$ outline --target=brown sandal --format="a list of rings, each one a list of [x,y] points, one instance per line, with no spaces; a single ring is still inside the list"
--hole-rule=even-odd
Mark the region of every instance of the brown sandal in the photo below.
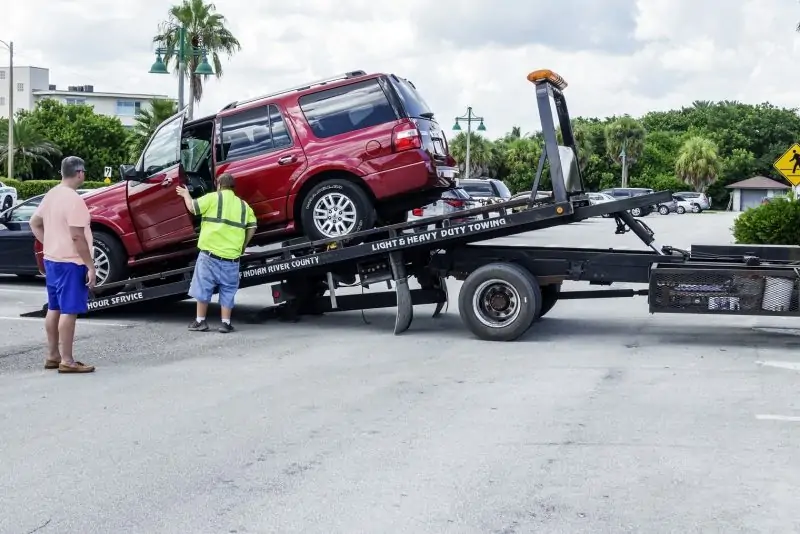
[[[74,365],[70,365],[60,364],[58,368],[58,373],[89,373],[95,370],[95,366],[88,366],[79,361],[75,361]]]
[[[44,367],[46,369],[58,369],[60,365],[60,360],[52,360],[46,359],[46,361]]]

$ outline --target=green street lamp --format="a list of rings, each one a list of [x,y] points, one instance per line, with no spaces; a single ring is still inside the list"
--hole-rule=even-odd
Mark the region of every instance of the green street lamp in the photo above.
[[[178,30],[178,49],[177,56],[179,73],[178,102],[178,109],[181,110],[184,106],[184,72],[189,58],[196,57],[201,57],[202,59],[192,74],[206,76],[215,74],[207,59],[207,51],[203,46],[195,47],[186,43],[186,30],[184,26],[180,26]],[[165,63],[161,56],[174,53],[174,49],[170,48],[160,47],[156,49],[156,59],[148,73],[157,74],[168,74],[169,72]]]
[[[463,121],[467,123],[466,151],[465,172],[465,178],[469,178],[470,166],[470,150],[471,124],[474,122],[479,122],[477,129],[477,131],[486,131],[483,117],[479,117],[473,114],[472,107],[468,107],[466,115],[455,118],[455,123],[452,129],[455,131],[461,131],[460,122]]]

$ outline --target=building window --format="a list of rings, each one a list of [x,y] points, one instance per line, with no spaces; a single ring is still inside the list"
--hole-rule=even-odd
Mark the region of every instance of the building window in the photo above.
[[[141,110],[141,101],[134,101],[118,100],[116,104],[116,115],[121,116],[134,116],[138,114]]]
[[[66,97],[65,100],[66,104],[71,105],[81,105],[86,104],[86,100],[85,98],[73,97]]]
[[[0,71],[0,80],[2,80],[6,79],[6,71],[2,70],[4,71]]]
[[[6,98],[2,96],[0,96],[0,106],[4,106],[6,103]]]
[[[24,83],[20,83],[22,82],[18,83],[17,84],[17,91],[20,92],[24,91]]]

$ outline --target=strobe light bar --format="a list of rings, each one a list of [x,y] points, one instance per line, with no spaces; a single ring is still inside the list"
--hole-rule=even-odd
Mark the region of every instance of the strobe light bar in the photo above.
[[[568,85],[564,78],[551,70],[547,69],[540,69],[532,72],[527,76],[527,80],[535,84],[543,82],[548,82],[560,90],[564,90]]]

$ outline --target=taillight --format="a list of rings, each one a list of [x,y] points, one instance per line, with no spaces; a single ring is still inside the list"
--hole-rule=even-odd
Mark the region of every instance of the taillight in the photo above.
[[[412,212],[413,216],[420,217],[423,215],[423,209],[421,208],[416,208],[412,210]]]
[[[443,199],[445,203],[446,203],[453,207],[458,208],[463,207],[465,203],[463,200],[451,199]]]
[[[393,129],[393,147],[396,152],[422,148],[422,143],[420,133],[414,124],[408,123],[404,123],[397,126]]]

